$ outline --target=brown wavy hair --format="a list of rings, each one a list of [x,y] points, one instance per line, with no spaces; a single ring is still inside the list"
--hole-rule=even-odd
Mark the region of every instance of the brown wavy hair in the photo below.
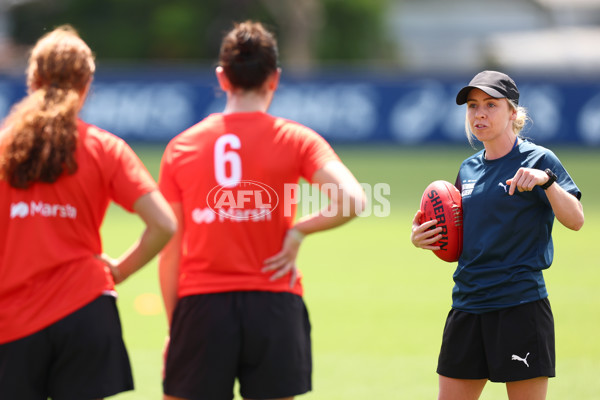
[[[14,106],[4,122],[4,131],[0,145],[0,178],[6,180],[12,187],[25,189],[35,182],[54,183],[65,171],[70,174],[76,173],[78,167],[75,155],[78,140],[77,123],[78,114],[95,70],[94,56],[90,49],[70,25],[63,25],[41,37],[31,51],[27,71],[28,95]]]

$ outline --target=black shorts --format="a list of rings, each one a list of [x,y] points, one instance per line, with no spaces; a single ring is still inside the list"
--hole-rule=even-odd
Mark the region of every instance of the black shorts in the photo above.
[[[179,300],[173,315],[163,386],[165,395],[194,399],[232,399],[235,379],[239,379],[241,395],[245,398],[279,398],[299,395],[311,390],[312,361],[311,356],[310,325],[307,311],[302,298],[296,294],[253,291],[249,292],[233,292],[197,295],[185,297]]]
[[[39,400],[71,400],[96,399],[111,396],[117,393],[133,389],[133,382],[129,360],[122,338],[120,322],[114,296],[101,296],[95,300],[46,328],[26,337],[0,345],[0,399]]]
[[[451,309],[446,322],[438,364],[437,373],[443,376],[460,379],[488,379],[495,382],[507,382],[542,377],[555,377],[555,341],[553,316],[548,298],[501,310],[480,314],[474,314]]]

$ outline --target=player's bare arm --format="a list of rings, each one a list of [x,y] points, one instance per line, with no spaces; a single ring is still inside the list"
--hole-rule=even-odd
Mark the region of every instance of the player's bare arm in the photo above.
[[[554,182],[545,192],[546,194],[558,221],[567,228],[577,231],[582,228],[584,221],[583,207],[580,201],[576,197],[564,190],[561,186]]]
[[[577,198],[566,191],[556,182],[548,187],[545,192],[551,205],[557,219],[561,224],[570,229],[577,231],[583,226],[584,220],[583,208],[581,203]],[[546,184],[550,178],[546,172],[542,170],[529,168],[520,168],[512,179],[507,180],[507,185],[510,185],[509,195],[513,195],[516,189],[521,192],[526,191],[531,191],[536,186],[540,186]]]
[[[296,260],[304,235],[294,228],[291,228],[286,234],[281,251],[274,256],[265,260],[262,272],[269,273],[267,272],[276,271],[270,278],[272,281],[278,279],[286,275],[291,272],[290,283],[290,287],[294,287],[297,279],[297,273]]]
[[[286,235],[280,252],[265,260],[264,273],[275,272],[270,279],[278,279],[292,272],[290,282],[293,287],[296,279],[296,260],[300,245],[304,236],[308,234],[333,228],[348,222],[362,212],[366,206],[366,198],[363,188],[353,175],[344,164],[338,161],[332,161],[327,163],[313,175],[312,182],[320,187],[329,184],[328,188],[335,187],[338,191],[326,191],[330,198],[330,204],[317,212],[301,218]]]
[[[184,223],[182,203],[169,203],[177,220],[177,230],[171,239],[159,254],[159,275],[163,300],[169,325],[171,324],[171,319],[177,300],[179,268]]]
[[[304,235],[333,228],[343,224],[360,214],[366,208],[366,197],[363,188],[353,175],[344,164],[338,161],[331,161],[326,164],[322,168],[315,172],[312,178],[312,183],[317,185],[321,188],[326,187],[330,188],[334,186],[337,190],[327,190],[327,193],[330,197],[330,204],[321,209],[316,213],[303,217],[293,226]]]
[[[108,264],[110,268],[116,283],[121,282],[145,265],[157,255],[160,250],[169,240],[176,231],[176,222],[175,217],[163,196],[156,190],[139,197],[134,204],[133,209],[141,218],[145,224],[146,228],[137,242],[120,257],[116,260],[111,260],[108,256],[104,255],[99,257]]]

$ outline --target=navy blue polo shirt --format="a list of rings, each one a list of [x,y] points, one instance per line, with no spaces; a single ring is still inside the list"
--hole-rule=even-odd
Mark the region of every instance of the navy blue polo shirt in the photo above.
[[[551,234],[555,216],[544,191],[539,185],[529,192],[515,191],[514,196],[509,196],[506,180],[512,178],[520,167],[544,170],[549,167],[558,177],[557,183],[568,192],[580,198],[581,192],[554,153],[545,148],[524,140],[503,158],[486,161],[484,149],[461,163],[456,185],[462,195],[464,239],[463,248],[454,277],[453,308],[474,313],[482,313],[542,299],[548,296],[542,271],[550,267],[553,259],[553,246]]]

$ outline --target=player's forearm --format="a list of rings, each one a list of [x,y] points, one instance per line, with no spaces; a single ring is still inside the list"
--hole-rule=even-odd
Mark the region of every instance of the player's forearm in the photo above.
[[[354,218],[362,212],[366,205],[366,198],[359,184],[350,191],[341,190],[332,197],[330,204],[313,214],[300,218],[294,226],[294,228],[304,235],[320,231],[331,229],[344,224]]]
[[[134,211],[141,217],[145,224],[146,228],[139,240],[124,253],[116,262],[115,266],[119,276],[119,281],[124,280],[153,259],[158,253],[167,243],[176,231],[177,224],[175,216],[168,204],[159,192],[155,190],[140,197],[134,204]]]
[[[331,161],[315,172],[312,178],[312,183],[318,185],[322,192],[327,195],[330,201],[329,204],[317,212],[301,218],[294,227],[304,235],[333,228],[341,225],[351,220],[363,211],[366,206],[366,196],[363,188],[346,166],[338,161]]]
[[[582,204],[577,198],[564,190],[556,182],[546,190],[546,194],[556,217],[559,222],[566,227],[573,230],[580,230],[584,223],[584,216]]]
[[[159,255],[159,277],[161,290],[169,327],[171,323],[172,317],[177,301],[178,297],[177,293],[178,289],[179,269],[179,257],[177,252],[173,252],[166,249]]]
[[[153,259],[169,240],[172,236],[172,232],[160,229],[147,228],[137,242],[117,260],[116,266],[121,276],[121,280],[125,279],[141,268]]]
[[[171,239],[159,254],[159,277],[162,295],[169,326],[170,327],[173,312],[175,308],[178,298],[179,267],[181,258],[184,223],[182,203],[169,203],[177,220],[177,230]]]

